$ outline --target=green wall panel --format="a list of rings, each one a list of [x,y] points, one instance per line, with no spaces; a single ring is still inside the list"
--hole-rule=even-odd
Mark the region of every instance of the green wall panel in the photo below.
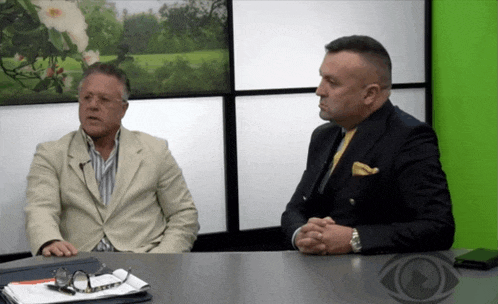
[[[492,0],[434,0],[432,3],[433,13],[433,98],[434,125],[439,138],[443,166],[448,178],[456,224],[455,248],[497,248],[497,208],[498,204],[497,185],[497,156],[498,148],[497,102],[498,98],[497,89],[498,77],[497,56],[497,0]]]

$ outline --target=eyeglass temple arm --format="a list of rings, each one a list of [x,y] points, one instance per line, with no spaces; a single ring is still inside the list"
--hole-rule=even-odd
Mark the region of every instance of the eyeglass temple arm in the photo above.
[[[127,281],[131,273],[131,269],[132,270],[130,266],[127,272],[127,275],[123,281],[121,282],[123,283]]]

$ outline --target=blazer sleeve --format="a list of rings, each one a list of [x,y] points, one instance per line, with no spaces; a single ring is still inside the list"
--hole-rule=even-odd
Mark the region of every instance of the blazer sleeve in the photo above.
[[[38,254],[40,249],[43,244],[51,240],[63,240],[59,227],[61,210],[60,193],[60,185],[58,177],[58,170],[53,160],[53,152],[48,149],[46,144],[39,144],[33,159],[27,179],[27,204],[25,208],[25,226],[32,253],[34,255]]]
[[[389,252],[408,252],[440,250],[448,250],[453,243],[455,227],[452,211],[451,200],[446,179],[439,158],[439,153],[436,134],[429,126],[422,125],[415,128],[409,133],[398,154],[394,156],[392,178],[390,189],[398,194],[396,201],[386,203],[398,205],[404,214],[400,216],[400,221],[387,224],[360,225],[356,227],[359,233],[362,245],[362,253],[367,254]]]
[[[306,176],[309,174],[305,171],[297,188],[281,217],[281,227],[284,234],[285,239],[284,243],[289,249],[293,248],[292,239],[295,231],[303,225],[307,223],[309,216],[307,216],[306,203],[307,198],[305,195],[305,190],[308,179]]]
[[[166,143],[163,156],[158,165],[162,168],[161,176],[158,182],[157,197],[164,214],[166,222],[166,229],[159,245],[150,250],[151,253],[164,253],[183,252],[190,251],[196,238],[199,229],[198,218],[198,213],[180,168],[168,148]]]
[[[295,231],[303,225],[307,223],[308,219],[317,215],[315,211],[318,209],[313,206],[313,201],[311,198],[313,189],[322,171],[326,167],[326,162],[320,162],[323,158],[323,147],[326,140],[324,137],[324,127],[330,127],[324,125],[314,130],[310,142],[307,159],[306,168],[297,187],[281,217],[281,226],[285,239],[285,243],[289,249],[294,248],[292,244],[292,238]]]

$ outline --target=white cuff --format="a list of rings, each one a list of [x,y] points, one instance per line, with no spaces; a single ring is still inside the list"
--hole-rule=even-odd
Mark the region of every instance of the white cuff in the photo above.
[[[301,228],[300,226],[298,229],[296,229],[292,236],[292,240],[291,238],[293,248],[297,250],[298,250],[298,249],[295,244],[295,239],[298,233],[300,232]]]

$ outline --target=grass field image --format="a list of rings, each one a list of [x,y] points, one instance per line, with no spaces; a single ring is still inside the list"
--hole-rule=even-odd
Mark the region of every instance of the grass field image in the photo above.
[[[88,66],[97,61],[117,64],[125,71],[130,79],[132,90],[132,98],[154,98],[172,96],[216,93],[220,94],[228,91],[230,87],[229,70],[229,56],[227,44],[227,19],[226,0],[186,0],[182,1],[160,0],[62,0],[58,1],[42,0],[0,0],[0,105],[28,104],[76,101],[77,87],[83,72]]]

